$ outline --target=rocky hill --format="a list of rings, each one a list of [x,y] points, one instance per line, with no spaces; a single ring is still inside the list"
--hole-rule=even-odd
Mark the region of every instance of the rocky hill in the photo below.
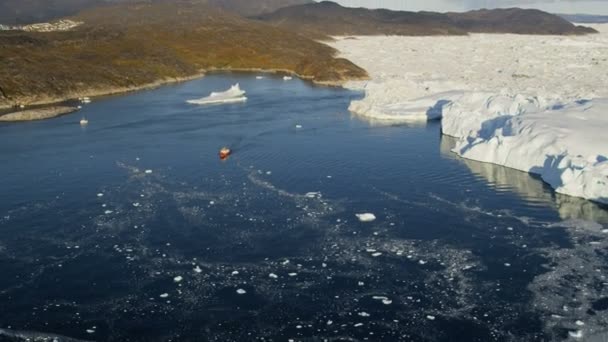
[[[318,38],[328,35],[456,35],[476,32],[499,33],[536,34],[582,34],[596,32],[592,29],[576,26],[560,17],[537,10],[513,9],[482,10],[463,13],[444,13],[393,11],[381,9],[375,10],[343,7],[336,3],[327,1],[323,2],[282,8],[272,13],[256,16],[257,19],[278,27],[303,33]]]
[[[151,4],[119,5],[106,6],[85,11],[70,19],[84,23],[73,30],[62,32],[34,32],[8,31],[0,32],[0,60],[3,66],[0,70],[0,107],[22,103],[46,103],[67,98],[118,92],[190,77],[211,69],[278,69],[296,73],[315,82],[328,83],[366,77],[365,71],[346,60],[334,57],[335,52],[332,48],[299,35],[261,23],[251,21],[205,5],[186,3],[175,4],[155,3]]]

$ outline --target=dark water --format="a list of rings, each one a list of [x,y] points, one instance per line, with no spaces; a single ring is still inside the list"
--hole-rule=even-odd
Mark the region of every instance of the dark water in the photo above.
[[[349,102],[361,95],[344,90],[314,87],[304,82],[238,75],[215,75],[204,79],[127,96],[97,99],[80,113],[42,122],[0,125],[0,330],[0,340],[54,340],[141,341],[542,341],[569,339],[606,341],[608,328],[608,211],[592,203],[555,194],[541,182],[522,172],[460,159],[449,153],[453,141],[440,135],[440,124],[387,126],[352,116],[347,110]],[[205,107],[188,105],[184,102],[238,82],[248,93],[248,103]],[[219,161],[217,151],[226,144],[236,151],[228,161]],[[370,212],[378,218],[373,222],[359,222],[355,214]],[[87,128],[78,126],[82,114],[91,121]]]

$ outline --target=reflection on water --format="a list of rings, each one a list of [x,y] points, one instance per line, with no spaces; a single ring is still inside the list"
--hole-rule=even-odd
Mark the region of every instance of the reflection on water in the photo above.
[[[517,194],[523,199],[527,201],[548,205],[554,208],[558,211],[561,218],[565,220],[572,219],[577,219],[597,222],[608,223],[608,210],[603,206],[583,199],[556,193],[545,183],[540,178],[525,172],[489,163],[484,163],[460,157],[451,151],[456,143],[457,139],[449,136],[442,136],[440,146],[441,155],[460,161],[470,169],[473,174],[483,177],[495,190],[500,192],[509,191]]]

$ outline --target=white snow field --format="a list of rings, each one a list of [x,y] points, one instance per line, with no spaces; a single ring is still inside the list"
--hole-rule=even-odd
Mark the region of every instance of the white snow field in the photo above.
[[[454,152],[465,158],[502,165],[539,175],[559,193],[580,197],[599,202],[608,203],[608,24],[593,25],[601,34],[581,36],[540,36],[501,34],[474,34],[464,37],[412,37],[390,36],[362,37],[339,37],[332,44],[345,57],[367,70],[371,77],[370,81],[349,82],[345,87],[365,91],[365,98],[351,102],[350,111],[373,122],[383,121],[388,123],[422,121],[442,118],[442,133],[459,138]]]
[[[200,105],[209,104],[232,103],[239,102],[243,102],[247,100],[247,98],[245,95],[245,91],[241,90],[239,84],[231,86],[228,90],[221,92],[212,92],[209,96],[198,99],[192,100],[188,100],[187,103]]]

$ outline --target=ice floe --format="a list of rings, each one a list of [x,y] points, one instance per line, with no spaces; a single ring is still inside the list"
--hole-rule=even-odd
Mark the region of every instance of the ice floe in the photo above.
[[[374,214],[370,213],[359,213],[361,214],[356,214],[356,217],[362,222],[371,222],[375,220],[376,220],[376,216]]]
[[[198,99],[188,100],[187,103],[194,104],[202,105],[209,104],[234,103],[239,102],[243,102],[247,100],[246,93],[245,91],[241,90],[239,84],[235,84],[225,91],[221,92],[212,92],[209,96]]]

